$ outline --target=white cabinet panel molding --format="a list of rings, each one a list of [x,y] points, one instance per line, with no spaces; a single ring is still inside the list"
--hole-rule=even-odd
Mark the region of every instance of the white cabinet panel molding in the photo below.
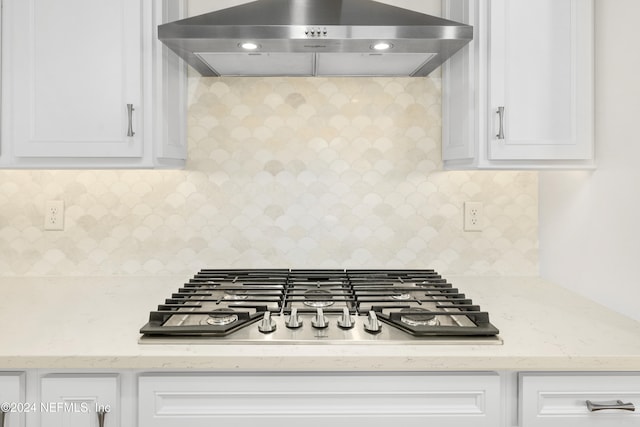
[[[119,377],[115,374],[79,374],[75,375],[65,374],[50,374],[42,377],[40,381],[41,392],[40,401],[46,404],[56,405],[51,411],[40,411],[41,426],[77,427],[98,426],[99,411],[103,411],[105,426],[114,427],[120,426],[120,394]]]
[[[570,427],[628,427],[640,425],[640,412],[622,409],[611,409],[590,411],[586,401],[598,404],[619,402],[632,404],[637,408],[640,403],[640,375],[631,373],[548,373],[522,373],[519,378],[520,388],[520,427],[553,427],[557,426]]]
[[[589,3],[582,0],[491,0],[490,98],[489,105],[494,118],[490,131],[489,157],[493,160],[591,159],[593,142],[593,8],[584,6]],[[504,107],[504,139],[497,138],[498,130],[496,112],[499,106]]]
[[[249,374],[155,375],[141,376],[139,380],[139,426],[158,427],[181,425],[191,427],[209,426],[217,423],[238,426],[250,426],[259,419],[262,426],[271,427],[301,423],[307,426],[348,426],[353,425],[386,426],[396,421],[405,426],[419,426],[430,424],[447,427],[480,426],[497,426],[500,421],[500,380],[496,374],[449,374],[445,375],[417,373],[413,374],[297,374]]]
[[[7,30],[11,35],[10,56],[12,61],[11,74],[4,77],[13,83],[11,92],[13,124],[12,140],[15,155],[21,157],[136,157],[142,156],[142,131],[138,111],[141,107],[141,2],[126,0],[67,0],[52,2],[42,0],[10,1],[12,19]],[[134,109],[132,118],[135,135],[128,137],[129,119],[127,104],[132,104]]]

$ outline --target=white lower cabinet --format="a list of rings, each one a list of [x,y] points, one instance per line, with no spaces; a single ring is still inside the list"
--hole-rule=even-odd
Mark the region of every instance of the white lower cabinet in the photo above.
[[[0,427],[25,427],[25,421],[24,414],[15,405],[25,401],[25,377],[24,373],[8,372],[0,372],[0,404],[3,404],[0,408]]]
[[[638,408],[640,404],[640,373],[621,373],[617,374],[603,373],[520,373],[519,378],[519,427],[614,427],[640,426],[640,413]],[[632,412],[630,404],[637,409]],[[592,403],[590,410],[587,400]]]
[[[210,373],[191,374],[149,374],[140,376],[138,385],[139,401],[139,427],[209,427],[213,425],[231,425],[235,427],[253,426],[257,423],[263,427],[293,425],[300,423],[306,427],[321,426],[354,426],[385,427],[396,423],[406,427],[432,425],[442,427],[495,427],[501,424],[500,377],[494,373],[465,374],[445,373],[382,373],[378,374],[334,373],[221,374]]]
[[[640,372],[609,373],[599,372],[379,372],[192,372],[142,372],[134,370],[76,372],[28,370],[24,372],[0,372],[0,403],[12,403],[11,411],[4,414],[4,427],[179,427],[244,426],[279,427],[301,424],[307,427],[346,426],[389,427],[389,425],[455,427],[640,427]],[[105,414],[101,425],[98,414],[102,409]],[[618,410],[606,406],[622,406]]]
[[[37,411],[40,415],[40,426],[45,427],[53,426],[60,427],[115,427],[120,426],[120,402],[119,379],[117,374],[52,374],[40,377],[40,407]]]

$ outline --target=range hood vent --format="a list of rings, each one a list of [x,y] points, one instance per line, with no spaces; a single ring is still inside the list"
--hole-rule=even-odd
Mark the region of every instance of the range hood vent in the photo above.
[[[158,31],[160,40],[204,76],[426,76],[473,39],[473,27],[466,25],[370,0],[259,0],[253,2],[182,20],[160,25]]]

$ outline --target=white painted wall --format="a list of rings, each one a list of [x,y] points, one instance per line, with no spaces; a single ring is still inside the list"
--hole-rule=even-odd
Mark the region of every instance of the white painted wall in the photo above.
[[[192,16],[241,4],[250,2],[248,0],[189,0],[188,7],[189,15]],[[441,0],[378,0],[382,3],[390,4],[396,6],[414,10],[424,13],[436,15],[440,15],[441,9]]]
[[[241,4],[248,3],[248,0],[188,0],[188,15],[193,16],[212,11],[226,8],[235,6]]]
[[[596,142],[597,170],[593,172],[541,172],[539,178],[540,264],[541,276],[574,290],[640,321],[640,137],[639,133],[640,117],[640,56],[638,49],[640,34],[637,30],[637,21],[640,14],[640,2],[636,0],[596,0]]]

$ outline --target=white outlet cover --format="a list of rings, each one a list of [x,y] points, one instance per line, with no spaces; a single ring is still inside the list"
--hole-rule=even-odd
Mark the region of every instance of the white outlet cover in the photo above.
[[[481,202],[464,202],[464,225],[463,227],[464,231],[482,231],[484,226],[484,222],[483,205]]]
[[[59,231],[64,230],[64,201],[60,200],[53,200],[45,202],[44,225],[44,230]]]

